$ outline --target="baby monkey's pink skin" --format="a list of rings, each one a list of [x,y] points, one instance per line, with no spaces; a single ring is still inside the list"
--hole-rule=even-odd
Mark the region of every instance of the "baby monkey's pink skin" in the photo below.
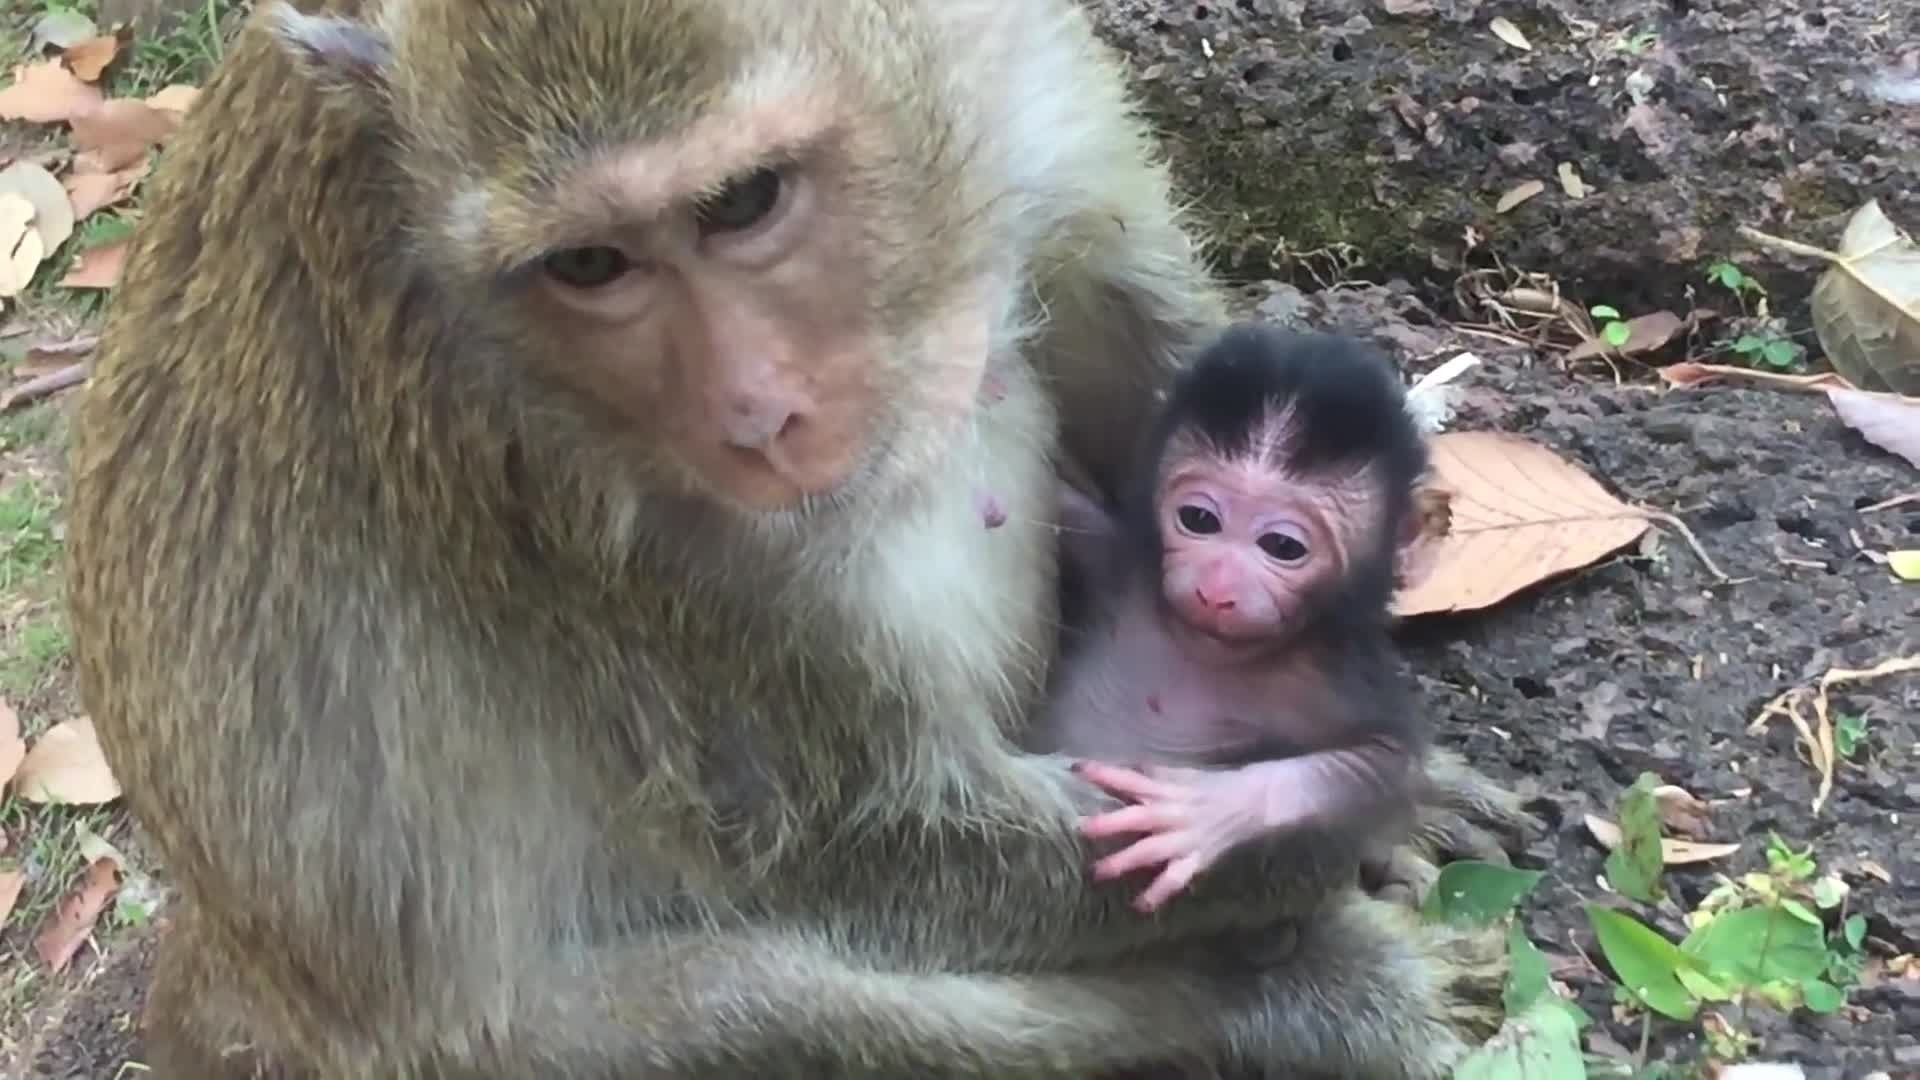
[[[1332,612],[1348,574],[1392,574],[1393,530],[1382,528],[1380,499],[1369,476],[1292,476],[1266,459],[1222,459],[1197,440],[1176,437],[1169,444],[1152,511],[1162,553],[1157,575],[1128,567],[1117,524],[1107,512],[1070,487],[1062,492],[1065,558],[1087,575],[1099,609],[1055,684],[1047,738],[1060,751],[1105,762],[1154,762],[1134,767],[1086,761],[1080,775],[1133,805],[1087,818],[1082,829],[1090,838],[1140,838],[1094,864],[1093,874],[1103,880],[1159,866],[1135,907],[1152,912],[1176,895],[1231,847],[1276,830],[1315,827],[1356,834],[1390,823],[1404,804],[1418,735],[1384,630],[1385,613]],[[1369,543],[1385,549],[1388,558],[1361,559]]]

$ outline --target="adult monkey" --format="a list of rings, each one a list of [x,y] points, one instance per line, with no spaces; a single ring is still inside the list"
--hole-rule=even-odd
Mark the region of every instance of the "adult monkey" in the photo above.
[[[1058,761],[1013,754],[1005,737],[1037,703],[1052,641],[1051,453],[1057,437],[1109,482],[1170,361],[1219,319],[1111,66],[1065,0],[392,0],[262,8],[198,103],[160,169],[75,432],[70,591],[83,691],[115,770],[188,900],[159,960],[147,1018],[158,1077],[323,1076],[1071,1075],[1159,1060],[1431,1076],[1458,1050],[1455,939],[1397,933],[1386,910],[1340,889],[1353,868],[1327,846],[1275,846],[1224,863],[1167,917],[1149,920],[1085,881],[1077,815],[1102,803]],[[1298,944],[1263,972],[1233,961],[1286,923]],[[970,497],[982,484],[1006,501],[1010,522],[984,535]],[[1012,356],[992,410],[974,409],[988,355]]]

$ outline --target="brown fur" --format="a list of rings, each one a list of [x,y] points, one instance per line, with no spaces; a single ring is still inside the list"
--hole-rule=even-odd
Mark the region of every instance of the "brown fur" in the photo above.
[[[572,0],[342,0],[329,11],[376,20],[390,38],[334,67],[289,56],[350,28],[280,23],[266,5],[208,86],[159,170],[75,430],[69,583],[82,691],[129,801],[184,891],[187,907],[162,949],[147,1021],[155,1077],[1062,1076],[1164,1059],[1389,1075],[1438,1076],[1461,1046],[1460,960],[1453,945],[1346,891],[1353,867],[1276,847],[1224,864],[1167,918],[1139,918],[1124,891],[1090,887],[1076,818],[1103,803],[1053,759],[1017,755],[1006,742],[1037,704],[1053,646],[1051,456],[1058,442],[1111,486],[1171,364],[1220,318],[1114,70],[1066,0]],[[745,56],[819,67],[863,114],[856,164],[894,218],[875,218],[871,257],[900,259],[883,313],[907,329],[939,322],[963,272],[983,282],[1006,398],[951,425],[924,425],[911,371],[879,371],[888,449],[834,501],[758,516],[668,487],[662,451],[547,376],[552,347],[513,305],[476,287],[510,235],[578,169],[574,151],[666,143],[702,115]],[[968,495],[977,480],[1000,494],[1010,518],[985,541]]]

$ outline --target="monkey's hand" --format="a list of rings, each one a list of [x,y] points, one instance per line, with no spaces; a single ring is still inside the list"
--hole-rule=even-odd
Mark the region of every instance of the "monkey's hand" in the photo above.
[[[1125,848],[1094,863],[1094,878],[1106,881],[1144,868],[1162,867],[1152,884],[1135,899],[1136,910],[1152,912],[1174,897],[1227,850],[1268,830],[1275,791],[1261,766],[1219,771],[1162,767],[1140,769],[1084,762],[1076,770],[1083,778],[1134,805],[1082,819],[1081,830],[1091,838],[1147,834]]]
[[[1363,871],[1369,891],[1384,899],[1419,902],[1436,877],[1440,865],[1456,859],[1471,858],[1503,865],[1510,862],[1509,851],[1522,849],[1540,830],[1542,823],[1525,809],[1520,798],[1470,766],[1457,752],[1435,748],[1429,751],[1414,780],[1415,821],[1412,835],[1386,857],[1373,860]]]

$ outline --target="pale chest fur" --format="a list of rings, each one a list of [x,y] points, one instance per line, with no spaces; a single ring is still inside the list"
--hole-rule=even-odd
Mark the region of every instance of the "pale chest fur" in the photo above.
[[[976,702],[1010,722],[1037,695],[1053,654],[1057,611],[1055,595],[1056,489],[1050,457],[1055,423],[1052,407],[1023,362],[997,374],[1005,397],[979,408],[961,425],[926,494],[910,511],[884,523],[844,579],[843,609],[864,628],[863,659],[879,666],[922,699],[953,705]],[[980,509],[985,494],[1004,512],[1004,521],[990,528]]]

